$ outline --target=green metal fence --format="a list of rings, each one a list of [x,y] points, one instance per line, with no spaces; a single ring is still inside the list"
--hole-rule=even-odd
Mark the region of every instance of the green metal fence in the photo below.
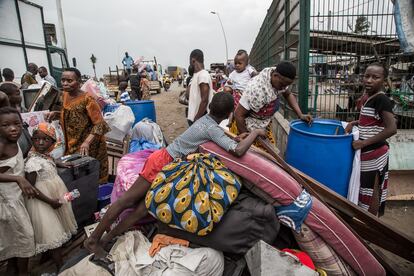
[[[386,86],[386,91],[395,103],[394,111],[398,119],[398,128],[414,128],[414,54],[403,54],[400,45],[396,29],[394,14],[394,3],[389,0],[298,0],[294,1],[284,0],[274,0],[267,14],[254,44],[250,55],[252,64],[259,69],[277,64],[282,59],[291,60],[298,68],[298,78],[292,88],[297,94],[301,109],[319,117],[349,120],[357,118],[358,114],[356,103],[364,91],[362,81],[362,75],[368,64],[375,62],[383,62],[389,69],[390,76]],[[282,111],[288,118],[292,114],[285,104]]]

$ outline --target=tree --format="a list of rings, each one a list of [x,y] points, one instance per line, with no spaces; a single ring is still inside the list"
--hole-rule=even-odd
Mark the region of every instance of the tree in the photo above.
[[[97,62],[97,59],[94,55],[93,53],[92,56],[90,58],[91,61],[93,66],[94,73],[95,79],[97,78],[96,73],[95,63]]]
[[[364,16],[359,16],[356,20],[355,26],[354,29],[354,33],[358,34],[367,33],[369,30],[371,26],[371,24],[368,20],[368,17]]]

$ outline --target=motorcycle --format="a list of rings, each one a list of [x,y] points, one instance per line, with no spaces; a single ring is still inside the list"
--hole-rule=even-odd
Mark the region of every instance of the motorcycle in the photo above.
[[[171,86],[171,80],[169,79],[165,79],[163,84],[165,92],[169,91],[168,90]]]

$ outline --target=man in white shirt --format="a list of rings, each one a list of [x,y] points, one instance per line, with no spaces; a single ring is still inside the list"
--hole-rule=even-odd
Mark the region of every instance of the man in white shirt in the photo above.
[[[204,69],[204,58],[203,53],[200,49],[196,49],[191,52],[190,57],[190,67],[192,67],[194,71],[194,75],[193,75],[190,88],[188,109],[188,113],[187,117],[189,125],[190,125],[207,113],[209,110],[208,106],[213,96],[212,81],[210,75],[208,71]]]
[[[56,81],[53,77],[49,75],[47,70],[46,67],[42,66],[38,69],[39,76],[41,77],[42,81],[42,85],[43,83],[43,82],[47,82],[51,84],[52,86],[57,87],[57,85]]]

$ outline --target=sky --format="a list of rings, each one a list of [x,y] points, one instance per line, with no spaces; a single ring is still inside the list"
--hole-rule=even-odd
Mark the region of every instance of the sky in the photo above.
[[[68,56],[70,63],[73,57],[77,58],[78,67],[82,73],[92,75],[93,71],[90,59],[92,52],[97,58],[96,68],[98,77],[108,73],[108,67],[114,68],[121,65],[121,61],[126,50],[133,58],[144,56],[146,60],[156,58],[163,67],[174,66],[188,67],[189,54],[194,49],[201,49],[204,53],[206,67],[215,62],[225,62],[226,56],[224,38],[217,15],[211,14],[210,10],[218,12],[222,21],[227,38],[229,59],[233,58],[238,49],[246,49],[249,53],[272,0],[261,0],[257,1],[245,0],[176,0],[172,1],[162,0],[62,0],[63,17],[67,43]],[[30,0],[44,7],[45,22],[58,25],[56,6],[55,0]],[[58,43],[62,40],[58,32]]]

